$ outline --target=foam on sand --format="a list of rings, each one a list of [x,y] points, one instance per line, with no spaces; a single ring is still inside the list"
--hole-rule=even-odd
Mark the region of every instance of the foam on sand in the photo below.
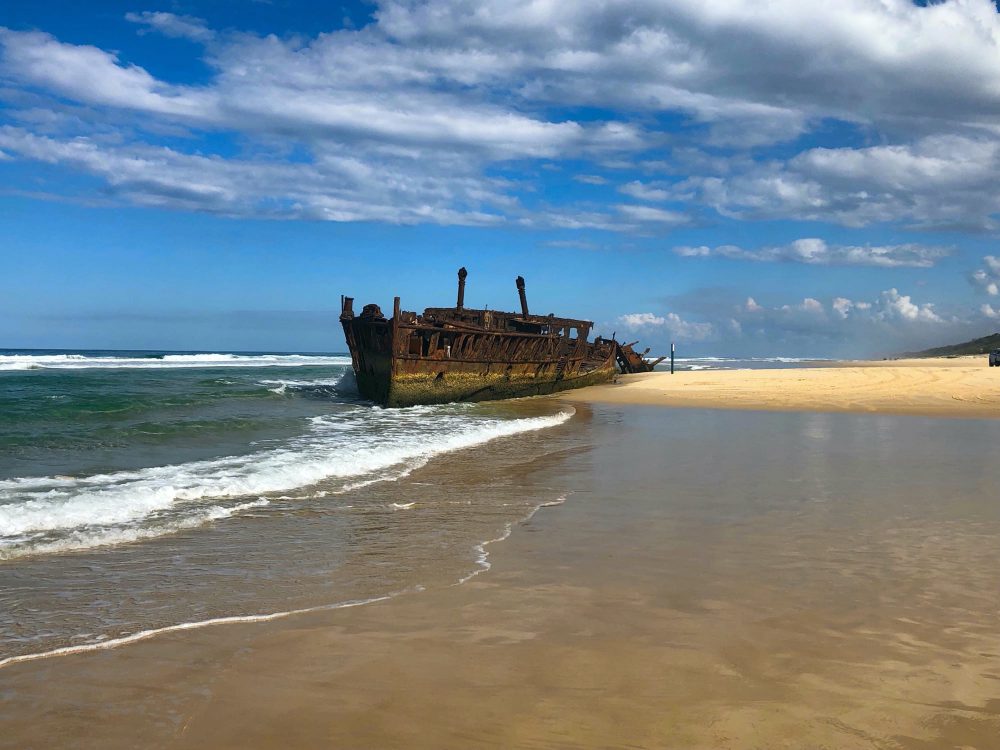
[[[349,608],[388,600],[405,593],[417,593],[425,590],[425,586],[417,585],[410,589],[364,599],[359,599],[268,613],[226,616],[147,629],[115,638],[95,641],[38,652],[0,658],[0,669],[15,664],[63,656],[108,650],[150,639],[165,634],[222,625],[269,622],[308,613]],[[562,505],[566,498],[561,496],[555,500],[538,504],[520,520],[505,524],[503,532],[496,538],[479,543],[475,548],[477,568],[454,585],[460,585],[491,568],[487,546],[503,541],[510,537],[515,526],[527,523],[541,508]],[[255,507],[267,503],[261,500],[240,507]],[[400,504],[407,509],[414,503]]]
[[[71,646],[63,647],[47,651],[18,655],[0,659],[0,668],[15,664],[61,656],[106,650],[134,643],[172,632],[188,631],[217,625],[268,622],[306,613],[348,608],[387,600],[398,594],[391,594],[362,600],[354,600],[325,605],[271,613],[222,617],[183,623],[145,630],[117,638]]]
[[[455,585],[463,584],[475,577],[489,570],[492,566],[489,560],[489,553],[486,548],[490,545],[504,541],[509,538],[515,525],[522,525],[530,521],[537,512],[542,508],[562,505],[565,501],[566,497],[561,497],[553,501],[544,502],[537,505],[525,516],[518,521],[507,523],[501,535],[496,538],[479,543],[475,548],[477,569],[460,579]]]

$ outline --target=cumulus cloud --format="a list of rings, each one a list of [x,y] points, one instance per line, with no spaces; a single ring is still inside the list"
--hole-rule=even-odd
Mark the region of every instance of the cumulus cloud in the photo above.
[[[806,297],[801,302],[766,308],[750,297],[739,312],[745,313],[748,320],[753,316],[770,317],[771,321],[779,318],[793,322],[797,326],[806,320],[810,326],[814,320],[835,321],[849,319],[868,322],[901,322],[940,323],[945,321],[935,312],[933,303],[914,303],[910,295],[902,295],[896,288],[882,291],[875,301],[854,300],[838,296],[830,301],[829,308],[817,299]]]
[[[859,246],[831,245],[818,238],[803,238],[784,245],[770,246],[749,250],[733,245],[709,246],[681,246],[673,248],[675,253],[683,257],[713,257],[760,262],[792,262],[817,265],[856,265],[886,267],[912,267],[925,268],[933,266],[937,261],[952,254],[955,248],[908,243],[908,244],[879,246],[867,245]]]
[[[963,315],[943,315],[930,303],[916,300],[894,288],[882,292],[873,299],[857,299],[840,295],[825,300],[806,298],[799,302],[771,305],[761,304],[752,299],[728,311],[719,311],[719,318],[730,318],[738,323],[738,335],[723,336],[717,345],[721,350],[760,352],[806,356],[858,356],[883,355],[925,348],[982,334],[988,323],[982,310],[968,311]]]
[[[891,288],[868,299],[837,295],[828,298],[806,296],[793,301],[763,302],[751,295],[740,302],[732,302],[731,292],[715,289],[699,290],[665,300],[674,310],[661,313],[634,313],[618,318],[619,325],[636,332],[645,344],[658,348],[669,344],[671,324],[679,328],[678,321],[698,327],[698,335],[674,339],[701,344],[704,350],[719,354],[764,354],[798,356],[854,356],[881,355],[915,350],[982,335],[994,325],[1000,311],[986,305],[976,309],[953,309],[943,313],[932,303]]]
[[[697,320],[675,311],[662,313],[644,312],[629,313],[618,317],[617,326],[641,336],[647,345],[663,347],[672,339],[689,343],[708,342],[716,352],[764,351],[779,354],[835,355],[840,352],[864,353],[904,351],[931,345],[945,337],[966,335],[997,314],[985,306],[962,317],[941,315],[930,302],[918,301],[892,287],[867,300],[838,296],[827,299],[805,297],[797,301],[767,305],[749,296],[744,303],[725,305],[716,300],[709,306],[695,305]],[[677,299],[674,304],[685,308],[687,300]]]
[[[618,319],[623,325],[630,329],[636,329],[648,326],[663,326],[666,322],[666,318],[654,314],[649,312],[631,313],[620,316]]]
[[[246,38],[216,51],[215,63],[222,68],[215,86],[199,88],[161,83],[139,66],[122,64],[116,56],[93,47],[64,44],[45,33],[2,30],[0,36],[4,51],[3,70],[13,78],[49,89],[80,102],[162,115],[190,125],[314,139],[347,140],[391,146],[396,149],[444,147],[482,152],[492,158],[545,157],[592,148],[600,150],[628,143],[636,134],[627,124],[599,123],[584,126],[572,121],[550,122],[485,102],[470,103],[448,93],[413,87],[411,75],[401,76],[372,97],[370,86],[379,71],[369,69],[359,82],[341,73],[340,67],[357,68],[360,61],[343,59],[353,50],[316,42],[313,48],[299,49],[272,38]]]
[[[869,309],[873,311],[873,317],[878,320],[892,320],[915,321],[933,323],[940,323],[944,320],[934,311],[934,305],[930,303],[917,304],[912,301],[910,296],[900,294],[897,289],[893,288],[882,292],[876,305]]]
[[[266,147],[296,154],[284,162],[309,173],[329,150],[347,150],[358,162],[418,181],[428,164],[465,162],[457,180],[479,179],[514,160],[547,159],[585,165],[654,163],[644,155],[667,141],[660,115],[683,122],[690,145],[675,148],[676,161],[699,173],[678,185],[656,179],[625,182],[620,192],[641,203],[700,203],[730,217],[818,219],[854,226],[897,220],[923,226],[993,229],[999,200],[992,178],[1000,164],[996,139],[1000,123],[1000,20],[990,0],[964,0],[919,6],[909,0],[774,0],[765,4],[727,0],[543,3],[532,0],[384,0],[366,27],[291,38],[213,31],[197,18],[159,11],[133,12],[126,17],[142,30],[202,42],[210,77],[200,86],[171,82],[98,47],[61,41],[41,31],[0,30],[0,77],[9,91],[55,113],[47,127],[66,144],[132,117],[118,137],[142,140],[131,148],[154,147],[153,131],[185,134],[211,156],[213,145],[204,132],[224,133],[254,152]],[[889,145],[812,149],[785,161],[758,162],[709,153],[719,148],[737,152],[798,136],[831,119],[852,124],[868,134],[876,133]],[[592,207],[568,206],[557,212],[561,223],[627,229],[683,224],[691,211],[627,204],[595,212]],[[565,115],[582,107],[609,114],[605,121]],[[506,185],[507,199],[532,191],[532,185]],[[462,185],[447,186],[444,172],[436,175],[442,190],[464,195]],[[73,106],[87,116],[57,118]],[[292,196],[274,193],[272,203],[291,202]],[[448,209],[462,216],[469,212],[457,203]]]
[[[726,216],[737,218],[817,220],[859,227],[881,222],[903,221],[917,228],[944,228],[983,231],[998,228],[996,216],[1000,210],[1000,192],[996,190],[995,176],[1000,166],[1000,142],[989,136],[944,135],[924,137],[910,144],[861,148],[813,148],[785,162],[772,161],[753,164],[729,176],[694,176],[676,186],[674,195],[705,203]]]
[[[540,3],[529,0],[490,0],[474,3],[463,0],[398,0],[382,4],[377,14],[380,28],[395,40],[423,47],[510,50],[503,63],[486,70],[476,67],[478,76],[518,76],[533,82],[526,94],[566,103],[597,103],[649,110],[679,110],[712,125],[715,142],[746,144],[797,135],[811,118],[831,116],[861,122],[877,122],[900,129],[922,130],[944,120],[974,124],[994,121],[1000,108],[998,26],[995,8],[989,0],[966,0],[919,7],[909,0],[846,0],[836,3],[800,0],[777,0],[766,4],[725,0],[678,0],[674,2],[602,2]]]
[[[1000,259],[995,256],[989,255],[983,258],[984,268],[977,269],[971,276],[971,280],[974,286],[991,296],[997,296],[1000,292]]]
[[[659,330],[668,334],[672,338],[681,341],[703,341],[711,337],[714,332],[714,326],[710,323],[685,320],[675,313],[671,312],[661,316],[649,312],[623,314],[617,318],[618,323],[628,331],[642,331]]]

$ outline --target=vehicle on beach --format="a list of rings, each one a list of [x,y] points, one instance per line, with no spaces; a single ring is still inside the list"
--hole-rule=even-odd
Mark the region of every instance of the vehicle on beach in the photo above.
[[[400,310],[400,297],[395,297],[392,317],[387,319],[377,304],[366,304],[359,315],[355,315],[352,297],[342,296],[341,322],[361,395],[382,405],[397,407],[458,401],[480,401],[544,394],[611,381],[618,372],[648,372],[663,358],[650,362],[628,345],[601,337],[587,341],[594,322],[551,315],[534,315],[529,312],[523,277],[516,278],[521,313],[464,308],[466,268],[458,271],[458,294],[455,308],[426,308],[422,314]]]
[[[996,366],[1000,366],[1000,349],[995,349],[989,352],[989,366],[992,367]]]

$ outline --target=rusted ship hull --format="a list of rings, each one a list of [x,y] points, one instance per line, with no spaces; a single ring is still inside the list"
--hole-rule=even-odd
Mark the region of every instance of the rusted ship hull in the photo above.
[[[546,373],[522,372],[507,372],[505,366],[491,372],[487,369],[473,368],[468,369],[452,367],[441,369],[440,363],[425,363],[415,362],[410,369],[415,371],[394,374],[381,372],[358,377],[359,391],[364,397],[381,404],[394,407],[467,401],[495,400],[549,394],[569,389],[610,382],[617,372],[613,362],[578,375],[558,378]]]
[[[522,313],[464,309],[464,268],[460,273],[458,305],[453,308],[429,308],[421,315],[401,310],[396,297],[392,318],[385,318],[377,306],[368,305],[355,317],[352,297],[343,299],[341,319],[361,395],[380,404],[395,407],[463,401],[480,401],[546,394],[610,381],[617,374],[615,341],[603,339],[587,340],[592,325],[590,321],[528,314],[522,279],[518,279]]]

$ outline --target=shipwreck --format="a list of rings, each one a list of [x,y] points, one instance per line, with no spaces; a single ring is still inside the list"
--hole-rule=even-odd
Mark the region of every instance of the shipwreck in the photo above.
[[[611,381],[617,373],[649,372],[662,358],[650,361],[627,344],[600,337],[588,340],[594,322],[551,315],[534,315],[529,312],[523,277],[515,279],[521,308],[519,313],[464,308],[466,268],[458,271],[458,291],[456,307],[426,308],[422,314],[400,310],[400,298],[395,296],[392,317],[387,319],[377,304],[366,304],[358,315],[353,312],[354,298],[343,296],[340,317],[361,395],[384,406],[396,407],[462,401],[491,400],[544,394]]]

